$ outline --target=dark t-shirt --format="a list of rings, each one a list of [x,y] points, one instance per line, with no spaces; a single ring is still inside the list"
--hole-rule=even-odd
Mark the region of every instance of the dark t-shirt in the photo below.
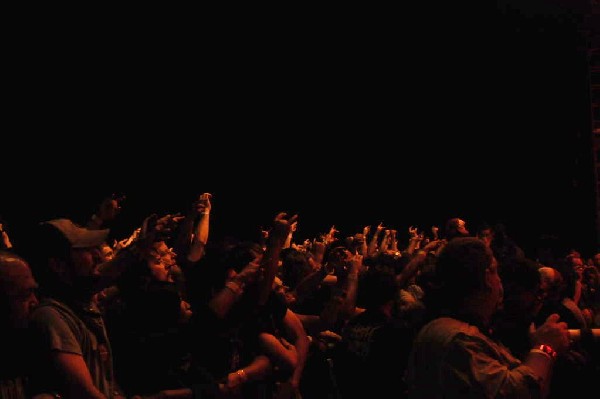
[[[334,362],[339,387],[345,397],[397,397],[404,392],[403,376],[412,338],[412,331],[388,318],[380,312],[367,310],[349,321],[342,331],[342,341],[336,350]]]

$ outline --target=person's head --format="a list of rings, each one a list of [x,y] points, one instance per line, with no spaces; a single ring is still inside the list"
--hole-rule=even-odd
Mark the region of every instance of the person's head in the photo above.
[[[600,272],[600,252],[595,254],[594,254],[592,258],[593,264]]]
[[[350,268],[353,256],[352,252],[349,249],[342,245],[336,245],[338,246],[331,247],[324,256],[325,264],[328,269],[333,270],[335,274],[339,277],[345,277]]]
[[[488,247],[490,247],[495,235],[493,228],[489,224],[485,223],[482,223],[477,230],[477,232],[476,236],[485,242]]]
[[[446,223],[445,228],[445,236],[448,241],[456,237],[466,237],[470,236],[470,232],[466,227],[466,222],[460,218],[457,217],[449,219]]]
[[[436,265],[435,276],[440,296],[438,305],[453,313],[472,313],[486,321],[493,315],[502,303],[503,293],[502,283],[497,268],[497,263],[490,248],[480,239],[473,237],[455,237],[440,251]]]
[[[176,254],[167,246],[166,242],[161,240],[153,243],[147,258],[149,270],[151,275],[155,280],[162,281],[173,281],[171,274],[171,268],[176,265]]]
[[[33,242],[29,258],[34,274],[40,285],[40,290],[46,294],[63,296],[68,295],[79,297],[86,297],[93,294],[100,276],[97,267],[102,262],[101,246],[105,241],[109,230],[92,230],[78,226],[69,219],[57,219],[41,223],[33,233]]]
[[[540,274],[540,289],[543,293],[545,300],[549,302],[555,301],[561,299],[560,296],[561,291],[564,284],[562,276],[560,272],[554,268],[546,266],[542,266],[537,270]]]
[[[22,328],[26,327],[31,311],[39,303],[34,291],[37,289],[37,284],[27,263],[24,259],[10,252],[0,251],[0,307],[1,317],[0,328]]]
[[[294,289],[300,281],[312,272],[312,267],[305,253],[292,248],[286,248],[281,251],[280,257],[281,259],[280,276],[284,284]]]
[[[540,264],[533,260],[528,258],[524,258],[516,261],[516,267],[506,268],[502,275],[502,279],[504,290],[503,306],[505,313],[515,319],[532,321],[534,316],[538,313],[543,303],[545,292],[541,286],[542,275],[540,271]]]
[[[386,304],[392,304],[398,293],[398,287],[396,283],[395,275],[390,270],[375,268],[371,268],[361,276],[359,283],[358,301],[367,309],[373,309],[380,308]]]

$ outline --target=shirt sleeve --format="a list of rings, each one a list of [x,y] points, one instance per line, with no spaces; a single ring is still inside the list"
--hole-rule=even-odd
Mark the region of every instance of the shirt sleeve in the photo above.
[[[48,350],[53,351],[65,352],[83,356],[81,347],[74,333],[73,328],[56,309],[46,306],[37,309],[33,316],[32,325],[36,339],[40,340],[39,344]]]
[[[443,384],[448,392],[455,392],[463,397],[526,398],[536,398],[541,397],[541,382],[531,369],[513,357],[501,347],[484,339],[464,334],[457,334],[448,347],[442,367],[442,376]]]

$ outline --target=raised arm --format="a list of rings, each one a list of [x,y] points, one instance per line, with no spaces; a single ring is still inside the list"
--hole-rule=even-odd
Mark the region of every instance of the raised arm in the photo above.
[[[267,246],[263,259],[262,266],[264,270],[264,278],[261,282],[259,301],[259,305],[264,305],[272,289],[272,285],[276,274],[281,251],[289,233],[292,225],[297,219],[297,215],[292,216],[288,220],[286,212],[280,212],[275,218],[268,237]]]
[[[384,228],[382,221],[377,227],[369,243],[367,252],[367,256],[372,257],[376,255],[378,244],[379,235]]]
[[[211,202],[212,194],[208,193],[203,193],[197,202],[195,202],[194,207],[195,211],[198,216],[198,221],[192,235],[192,239],[187,258],[191,262],[196,262],[204,256],[205,252],[205,247],[208,241],[209,233],[210,211],[211,213],[212,206]]]

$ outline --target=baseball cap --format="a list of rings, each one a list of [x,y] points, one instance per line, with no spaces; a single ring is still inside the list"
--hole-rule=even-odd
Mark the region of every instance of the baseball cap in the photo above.
[[[110,230],[109,229],[95,230],[88,229],[77,225],[71,220],[62,218],[63,219],[56,219],[45,222],[45,223],[53,226],[62,233],[69,242],[72,248],[87,248],[99,246],[106,241]]]

